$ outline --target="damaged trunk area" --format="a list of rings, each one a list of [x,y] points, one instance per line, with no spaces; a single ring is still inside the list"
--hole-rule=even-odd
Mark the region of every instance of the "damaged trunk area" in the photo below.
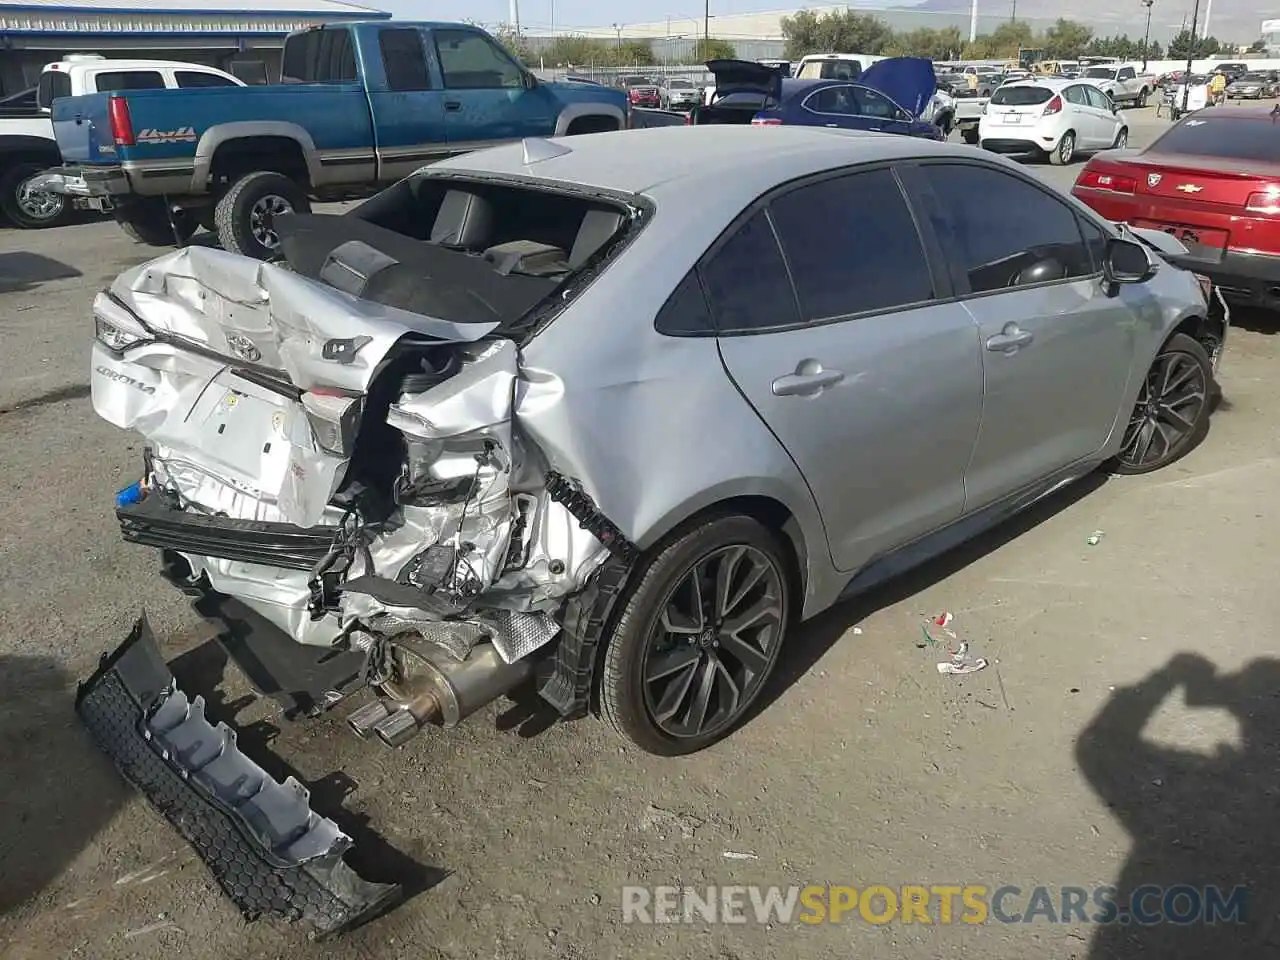
[[[118,497],[117,512],[125,539],[164,551],[166,575],[190,592],[231,596],[301,645],[362,655],[363,677],[382,697],[349,719],[355,732],[398,746],[429,722],[451,726],[534,674],[534,661],[547,660],[543,693],[566,714],[583,706],[582,666],[554,645],[567,622],[588,623],[597,600],[577,610],[608,560],[625,567],[635,550],[573,479],[573,465],[547,462],[538,436],[522,428],[520,408],[557,403],[561,388],[553,376],[522,377],[519,345],[556,313],[643,221],[642,211],[624,198],[558,193],[526,185],[419,175],[404,181],[346,216],[297,216],[280,219],[283,261],[265,264],[210,249],[189,247],[129,271],[95,299],[94,409],[112,424],[139,432],[148,440],[141,480]]]

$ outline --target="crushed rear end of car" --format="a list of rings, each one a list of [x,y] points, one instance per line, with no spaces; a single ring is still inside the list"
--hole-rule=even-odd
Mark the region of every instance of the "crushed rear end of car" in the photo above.
[[[647,210],[624,197],[560,192],[541,186],[418,175],[388,190],[349,216],[297,216],[279,223],[285,260],[267,264],[199,246],[179,250],[126,272],[96,298],[91,385],[96,413],[146,439],[139,479],[118,494],[116,510],[124,539],[159,550],[163,574],[224,625],[223,647],[260,692],[273,694],[291,716],[319,714],[372,687],[348,718],[350,729],[371,743],[399,747],[429,725],[451,726],[529,680],[562,716],[581,713],[587,703],[594,643],[636,549],[573,477],[573,462],[543,452],[572,449],[558,436],[525,428],[521,410],[547,410],[564,399],[554,375],[520,369],[520,343],[561,311],[643,224]],[[310,921],[321,934],[341,931],[395,902],[395,887],[365,882],[341,862],[350,840],[311,807],[297,782],[276,783],[238,749],[232,729],[205,721],[203,701],[178,688],[143,620],[79,691],[78,715],[121,770],[193,845],[246,916],[273,915]],[[529,160],[564,149],[545,141],[526,144]]]

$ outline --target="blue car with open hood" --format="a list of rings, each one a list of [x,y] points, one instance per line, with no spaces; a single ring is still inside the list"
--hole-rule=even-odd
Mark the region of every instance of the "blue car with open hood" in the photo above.
[[[706,64],[717,80],[711,104],[693,110],[688,121],[693,124],[803,125],[886,133],[940,139],[938,127],[926,118],[937,87],[931,60],[914,57],[896,57],[879,61],[850,79],[812,80],[788,79],[767,65],[743,60],[713,60]]]

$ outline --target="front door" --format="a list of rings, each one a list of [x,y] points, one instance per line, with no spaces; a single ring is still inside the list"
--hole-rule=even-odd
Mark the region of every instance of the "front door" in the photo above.
[[[434,45],[445,93],[443,102],[450,146],[453,151],[460,152],[529,137],[548,137],[554,135],[557,117],[557,106],[554,96],[485,33],[464,28],[433,30]]]
[[[1076,84],[1065,88],[1062,92],[1062,97],[1066,104],[1065,108],[1072,118],[1071,123],[1077,134],[1077,145],[1081,151],[1092,151],[1101,147],[1103,134],[1100,118],[1089,102],[1085,85]]]
[[[1088,86],[1086,92],[1091,108],[1097,119],[1102,141],[1099,146],[1102,150],[1112,147],[1115,143],[1120,129],[1124,121],[1119,117],[1115,103],[1104,91],[1096,87]]]
[[[728,374],[800,468],[821,510],[835,567],[854,572],[875,557],[959,518],[964,504],[963,472],[972,452],[980,410],[981,366],[975,322],[958,302],[943,302],[939,291],[945,280],[926,259],[919,235],[893,172],[884,167],[790,187],[740,225],[701,265],[701,274],[720,333],[720,351]]]
[[[968,291],[962,302],[978,324],[984,379],[984,396],[980,431],[966,479],[967,509],[977,509],[1100,452],[1120,414],[1132,365],[1139,314],[1157,315],[1155,304],[1137,305],[1126,295],[1110,296],[1099,276],[1104,235],[1101,229],[1044,188],[1012,172],[977,164],[931,163],[918,167],[921,185],[935,200],[924,204],[951,265],[957,291]],[[1136,284],[1134,297],[1151,299]]]

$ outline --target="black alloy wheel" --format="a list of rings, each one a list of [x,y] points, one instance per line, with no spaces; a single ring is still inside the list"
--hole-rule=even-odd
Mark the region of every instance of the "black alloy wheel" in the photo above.
[[[1141,474],[1159,469],[1179,459],[1195,447],[1207,433],[1213,385],[1211,362],[1204,348],[1194,339],[1184,334],[1175,334],[1165,345],[1155,359],[1143,383],[1126,428],[1121,448],[1114,461],[1113,472],[1124,474]]]

